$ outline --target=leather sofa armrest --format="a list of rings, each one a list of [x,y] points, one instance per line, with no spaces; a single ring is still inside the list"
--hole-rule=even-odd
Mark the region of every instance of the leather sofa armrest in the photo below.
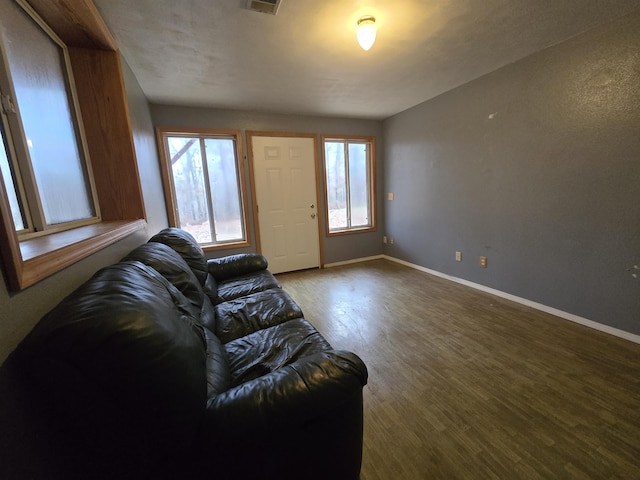
[[[263,255],[252,253],[246,254],[238,254],[207,260],[208,272],[218,281],[221,281],[238,276],[257,271],[264,270],[268,267],[268,263],[266,259]]]
[[[311,355],[271,373],[240,385],[212,398],[208,401],[205,417],[204,434],[219,435],[223,432],[225,436],[241,439],[248,433],[258,430],[264,432],[278,430],[288,426],[303,424],[336,408],[360,394],[367,381],[367,369],[361,359],[351,352],[332,350]]]

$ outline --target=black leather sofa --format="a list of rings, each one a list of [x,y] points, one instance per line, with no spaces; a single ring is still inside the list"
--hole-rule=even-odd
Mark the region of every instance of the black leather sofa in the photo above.
[[[179,229],[165,229],[126,256],[120,263],[102,269],[46,315],[5,362],[0,372],[0,478],[102,479],[359,479],[362,449],[362,390],[367,380],[367,368],[354,353],[334,350],[310,323],[303,319],[301,310],[267,269],[266,258],[252,253],[208,260],[191,235]]]

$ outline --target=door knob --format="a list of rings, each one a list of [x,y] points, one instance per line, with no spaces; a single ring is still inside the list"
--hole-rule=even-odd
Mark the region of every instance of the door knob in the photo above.
[[[314,209],[312,208],[315,208],[315,205],[313,204],[311,204],[310,207],[310,208]]]
[[[315,215],[317,214],[313,213],[309,216],[313,219],[317,216]]]

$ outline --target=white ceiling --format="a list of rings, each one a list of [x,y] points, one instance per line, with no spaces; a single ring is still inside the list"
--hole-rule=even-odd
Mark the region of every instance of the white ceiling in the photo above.
[[[245,10],[246,0],[94,0],[150,102],[157,103],[290,113],[384,119],[498,68],[640,8],[640,0],[284,0],[276,16]],[[356,21],[364,14],[375,15],[379,36],[371,51],[364,52],[356,42]]]

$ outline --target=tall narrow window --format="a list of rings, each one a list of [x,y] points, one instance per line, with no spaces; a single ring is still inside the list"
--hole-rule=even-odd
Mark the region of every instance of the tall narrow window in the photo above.
[[[374,202],[375,194],[374,137],[349,137],[339,138],[323,137],[325,184],[328,233],[333,234],[368,231],[375,229],[375,206]]]
[[[191,233],[201,245],[213,247],[243,244],[247,243],[244,195],[243,189],[244,179],[240,150],[240,133],[224,131],[181,131],[158,129],[158,135],[164,161],[165,189],[168,193],[166,205],[171,205],[169,212],[170,223]]]
[[[0,154],[4,187],[9,199],[16,231],[22,236],[37,232],[56,231],[99,221],[99,214],[81,127],[66,47],[29,7],[20,8],[16,5],[3,14],[0,41],[2,49],[0,64],[0,92],[2,96],[3,150]]]

